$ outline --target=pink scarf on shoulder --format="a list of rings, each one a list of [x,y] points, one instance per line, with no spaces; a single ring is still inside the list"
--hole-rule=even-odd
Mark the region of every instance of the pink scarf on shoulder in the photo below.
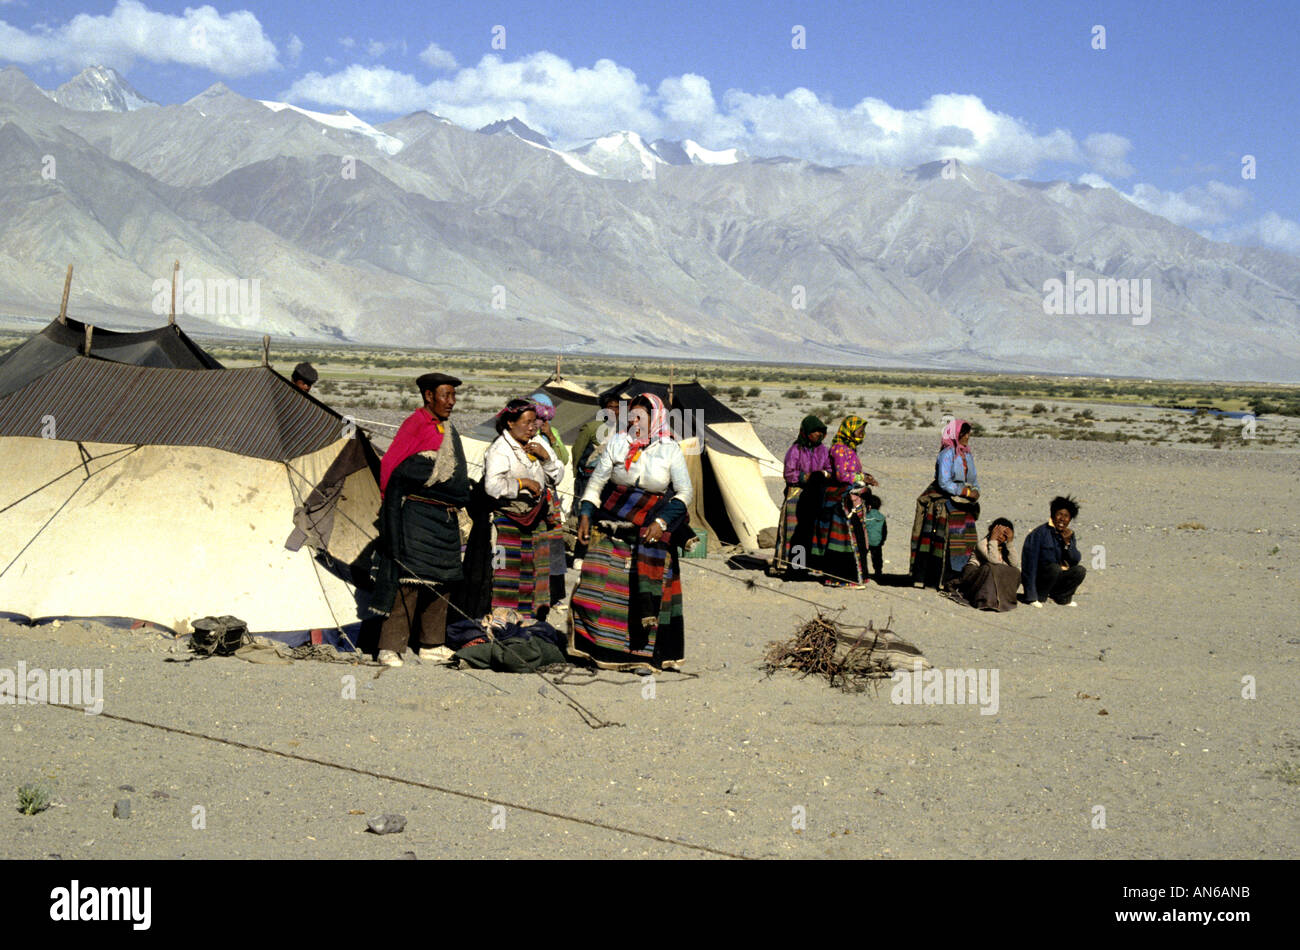
[[[379,486],[382,496],[393,471],[407,458],[425,451],[436,451],[441,447],[445,431],[443,423],[435,419],[427,408],[422,407],[414,412],[403,422],[381,462]]]

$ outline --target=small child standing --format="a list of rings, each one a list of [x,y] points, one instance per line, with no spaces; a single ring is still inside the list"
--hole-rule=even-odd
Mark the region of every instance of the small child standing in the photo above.
[[[887,521],[880,509],[883,500],[878,496],[868,492],[864,498],[866,511],[862,519],[869,547],[870,559],[877,583],[881,581],[883,558],[882,548],[887,536]]]

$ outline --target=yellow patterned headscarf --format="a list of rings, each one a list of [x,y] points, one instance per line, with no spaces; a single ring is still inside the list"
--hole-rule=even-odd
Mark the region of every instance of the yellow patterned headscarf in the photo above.
[[[833,440],[833,444],[843,444],[854,450],[860,445],[865,436],[866,421],[855,415],[850,415],[841,424]]]

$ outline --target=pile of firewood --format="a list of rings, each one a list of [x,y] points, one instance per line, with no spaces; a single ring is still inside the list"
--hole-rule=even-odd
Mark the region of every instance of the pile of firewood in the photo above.
[[[863,692],[873,681],[889,677],[895,669],[914,670],[918,664],[923,670],[931,667],[917,647],[899,637],[890,630],[892,615],[883,628],[876,629],[870,621],[861,633],[850,633],[835,620],[819,612],[815,618],[804,623],[791,640],[769,643],[763,662],[769,676],[779,669],[792,669],[804,675],[824,676],[832,686],[851,692]]]

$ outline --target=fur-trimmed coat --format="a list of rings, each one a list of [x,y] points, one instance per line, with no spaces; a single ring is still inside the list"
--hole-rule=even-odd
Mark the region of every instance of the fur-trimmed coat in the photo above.
[[[422,452],[411,456],[399,464],[390,477],[380,511],[380,535],[377,549],[378,572],[371,610],[385,616],[391,611],[399,584],[455,584],[463,579],[460,530],[456,509],[464,508],[469,501],[471,488],[464,451],[458,431],[447,422],[448,436],[439,450]]]

